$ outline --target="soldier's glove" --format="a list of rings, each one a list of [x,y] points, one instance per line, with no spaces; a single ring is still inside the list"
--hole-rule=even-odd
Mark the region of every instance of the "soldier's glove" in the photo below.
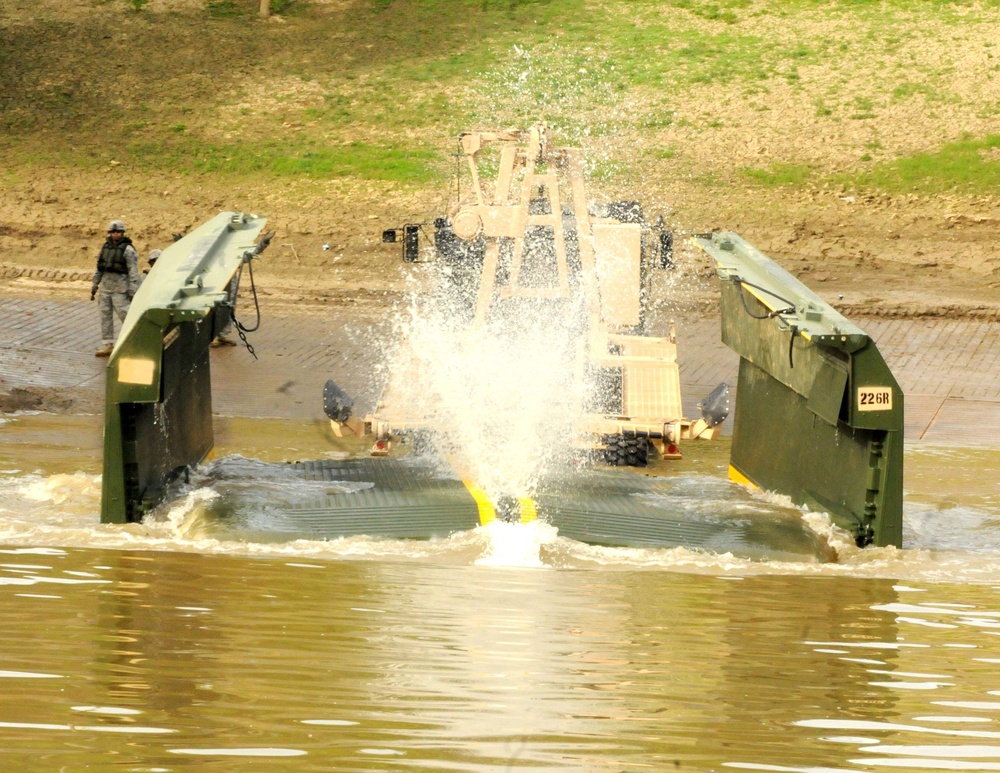
[[[90,300],[94,302],[96,294],[97,293],[97,289],[96,287],[92,287],[90,296]]]

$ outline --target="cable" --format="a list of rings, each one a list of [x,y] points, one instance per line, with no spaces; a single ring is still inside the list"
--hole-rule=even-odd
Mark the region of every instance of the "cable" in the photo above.
[[[252,268],[252,261],[247,261],[241,264],[236,283],[238,287],[242,274],[244,265],[248,266],[248,271],[250,280],[256,316],[256,322],[253,328],[247,327],[236,320],[235,315],[233,317],[234,323],[239,330],[248,333],[256,332],[259,328],[261,323],[261,317],[258,298],[255,285]]]
[[[252,267],[252,257],[240,263],[240,268],[236,278],[236,286],[238,287],[241,279],[244,265],[248,267],[248,271],[250,280],[256,316],[256,323],[252,328],[245,326],[236,318],[235,311],[235,306],[231,312],[232,320],[239,336],[250,354],[256,359],[258,359],[253,347],[247,339],[246,334],[254,332],[259,329],[261,322],[261,316]]]
[[[749,316],[755,319],[767,319],[784,314],[796,313],[795,305],[789,300],[761,286],[748,282],[737,276],[733,276],[732,281],[740,285],[740,297],[745,310]],[[775,310],[761,315],[754,314],[747,304],[745,296],[742,290],[745,287],[750,287],[761,291],[787,304],[787,308]]]
[[[796,312],[794,304],[787,299],[763,287],[746,281],[735,275],[731,280],[740,285],[740,298],[745,311],[751,318],[759,320],[770,319],[785,314],[792,314]],[[779,309],[760,315],[754,313],[748,306],[743,290],[744,286],[756,289],[769,295],[789,305],[783,309]],[[793,324],[790,328],[790,335],[788,355],[790,368],[794,368],[793,354],[795,337],[798,333],[798,327]]]

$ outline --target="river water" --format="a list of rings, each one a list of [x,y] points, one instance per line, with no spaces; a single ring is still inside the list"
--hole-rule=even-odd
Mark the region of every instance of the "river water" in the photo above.
[[[1000,456],[995,449],[907,447],[904,549],[857,549],[815,514],[801,514],[839,554],[835,562],[755,562],[727,554],[598,548],[567,541],[543,524],[498,524],[434,542],[352,539],[266,543],[215,536],[198,521],[213,488],[193,486],[148,524],[100,526],[100,419],[39,414],[0,417],[0,613],[8,630],[0,644],[0,770],[241,771],[251,764],[270,771],[507,771],[756,770],[777,771],[1000,770]],[[273,461],[357,452],[331,443],[321,423],[218,420],[216,465],[244,465],[247,457]],[[747,494],[724,480],[726,444],[688,444],[686,460],[668,473],[722,507]]]

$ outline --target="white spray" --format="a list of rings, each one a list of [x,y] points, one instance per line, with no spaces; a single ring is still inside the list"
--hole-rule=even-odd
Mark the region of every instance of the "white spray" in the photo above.
[[[400,333],[405,342],[396,364],[404,371],[393,375],[401,386],[394,394],[401,402],[394,407],[405,413],[427,415],[434,445],[446,454],[459,473],[476,483],[494,501],[504,497],[530,496],[545,472],[566,455],[575,419],[580,415],[583,389],[576,364],[580,340],[577,304],[534,307],[527,319],[523,308],[499,309],[488,325],[468,325],[458,308],[462,301],[440,286],[436,292],[414,297]],[[447,278],[437,274],[433,281],[446,282]]]

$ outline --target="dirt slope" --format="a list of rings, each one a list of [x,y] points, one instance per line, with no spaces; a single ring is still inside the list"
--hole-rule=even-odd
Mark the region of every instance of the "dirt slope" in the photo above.
[[[380,304],[399,296],[408,283],[397,249],[379,243],[382,228],[435,217],[447,203],[447,191],[346,178],[323,180],[226,180],[143,169],[96,151],[89,165],[23,162],[33,147],[73,141],[72,117],[59,111],[60,89],[84,89],[97,100],[107,98],[109,114],[125,113],[142,97],[143,82],[126,74],[144,58],[152,58],[167,17],[177,49],[193,63],[180,82],[193,92],[216,93],[225,77],[265,78],[254,62],[290,45],[311,21],[309,15],[260,21],[209,47],[200,42],[204,3],[197,0],[152,0],[139,15],[126,10],[127,3],[84,0],[38,0],[32,4],[0,0],[0,24],[7,50],[0,62],[0,99],[10,121],[31,119],[31,100],[49,99],[34,137],[16,132],[0,143],[10,163],[0,174],[0,284],[16,291],[84,294],[106,223],[112,217],[125,218],[142,255],[225,208],[266,214],[277,235],[257,274],[265,295],[273,304],[328,303]],[[737,231],[847,313],[1000,317],[1000,251],[996,246],[1000,212],[998,196],[896,196],[863,194],[830,184],[767,188],[750,186],[736,171],[749,164],[765,167],[787,157],[836,170],[879,136],[881,145],[901,154],[959,138],[967,131],[987,132],[993,118],[943,106],[929,113],[918,104],[885,107],[876,120],[824,124],[817,116],[815,95],[836,81],[846,95],[876,77],[885,63],[867,62],[853,75],[811,64],[796,75],[813,83],[814,92],[800,93],[773,83],[765,96],[747,96],[740,85],[711,84],[673,102],[675,120],[662,128],[622,130],[620,147],[673,147],[673,159],[654,164],[637,152],[635,185],[616,182],[604,195],[643,199],[667,214],[678,235],[720,229]],[[975,92],[970,98],[985,104],[1000,99],[997,83],[984,69],[988,60],[958,51],[943,29],[916,32],[908,44],[930,61],[938,56],[954,81]],[[681,239],[679,274],[664,305],[711,305],[715,290],[711,268]],[[312,100],[308,82],[295,95],[278,79],[259,83],[260,102]],[[350,2],[310,0],[313,13],[344,13]],[[835,25],[810,32],[833,39],[855,34]],[[1000,33],[1000,23],[971,33],[979,37]],[[135,46],[115,46],[116,35],[127,35]],[[230,131],[220,122],[199,130]],[[749,33],[758,22],[751,16],[742,24]],[[706,184],[697,170],[710,170],[712,181]],[[69,45],[95,36],[95,45]],[[155,70],[167,66],[157,59],[147,65]],[[178,98],[157,88],[160,100]],[[442,127],[441,146],[451,140]]]

